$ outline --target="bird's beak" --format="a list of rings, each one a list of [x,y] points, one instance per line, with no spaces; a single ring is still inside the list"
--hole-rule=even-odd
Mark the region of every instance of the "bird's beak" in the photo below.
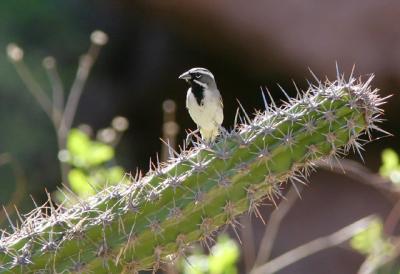
[[[190,76],[189,72],[186,72],[182,74],[177,78],[182,79],[187,81],[191,79],[191,74]]]

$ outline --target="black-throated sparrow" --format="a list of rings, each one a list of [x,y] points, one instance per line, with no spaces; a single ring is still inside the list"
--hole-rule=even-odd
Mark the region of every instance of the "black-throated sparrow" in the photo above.
[[[208,70],[204,68],[192,68],[179,76],[179,79],[184,79],[191,85],[187,91],[186,106],[192,119],[197,125],[200,131],[202,138],[207,142],[213,142],[219,133],[219,129],[223,121],[223,104],[221,95],[217,87],[213,74]]]

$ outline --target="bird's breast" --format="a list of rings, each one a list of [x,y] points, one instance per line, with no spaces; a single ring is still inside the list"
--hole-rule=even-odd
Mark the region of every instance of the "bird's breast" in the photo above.
[[[186,106],[188,110],[191,117],[197,125],[203,128],[211,128],[215,127],[216,121],[216,117],[220,107],[219,99],[215,95],[212,91],[204,90],[204,97],[199,105],[196,97],[194,93],[190,88],[187,94]]]

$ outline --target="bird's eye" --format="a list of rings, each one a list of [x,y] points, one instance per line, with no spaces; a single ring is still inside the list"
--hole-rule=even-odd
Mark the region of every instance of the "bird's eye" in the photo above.
[[[201,74],[198,73],[194,75],[196,79],[200,79],[201,78]]]

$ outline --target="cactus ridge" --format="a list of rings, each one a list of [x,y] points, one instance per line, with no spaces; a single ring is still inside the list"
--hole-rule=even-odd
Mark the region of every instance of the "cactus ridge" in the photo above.
[[[304,184],[308,175],[321,160],[329,161],[347,153],[351,150],[360,153],[364,141],[361,137],[364,133],[371,140],[371,129],[386,133],[376,125],[381,122],[381,106],[387,98],[380,98],[376,90],[370,88],[373,75],[364,83],[351,77],[347,81],[341,75],[336,81],[323,83],[319,81],[304,92],[298,92],[297,98],[293,98],[278,107],[271,97],[271,105],[266,105],[266,111],[258,112],[252,120],[245,112],[238,119],[242,122],[231,131],[222,130],[219,140],[211,145],[199,141],[193,148],[177,153],[166,163],[151,163],[149,172],[144,176],[138,173],[117,185],[107,187],[94,196],[70,208],[55,207],[50,200],[44,205],[21,217],[21,224],[17,227],[11,223],[12,233],[3,232],[0,241],[0,272],[9,273],[136,273],[141,270],[158,270],[164,263],[171,262],[184,255],[185,250],[191,243],[199,241],[208,248],[213,242],[214,236],[220,227],[228,225],[236,232],[241,226],[237,219],[238,215],[248,212],[261,218],[258,207],[262,204],[265,197],[272,203],[281,195],[282,184],[287,181],[295,185],[299,183]]]

